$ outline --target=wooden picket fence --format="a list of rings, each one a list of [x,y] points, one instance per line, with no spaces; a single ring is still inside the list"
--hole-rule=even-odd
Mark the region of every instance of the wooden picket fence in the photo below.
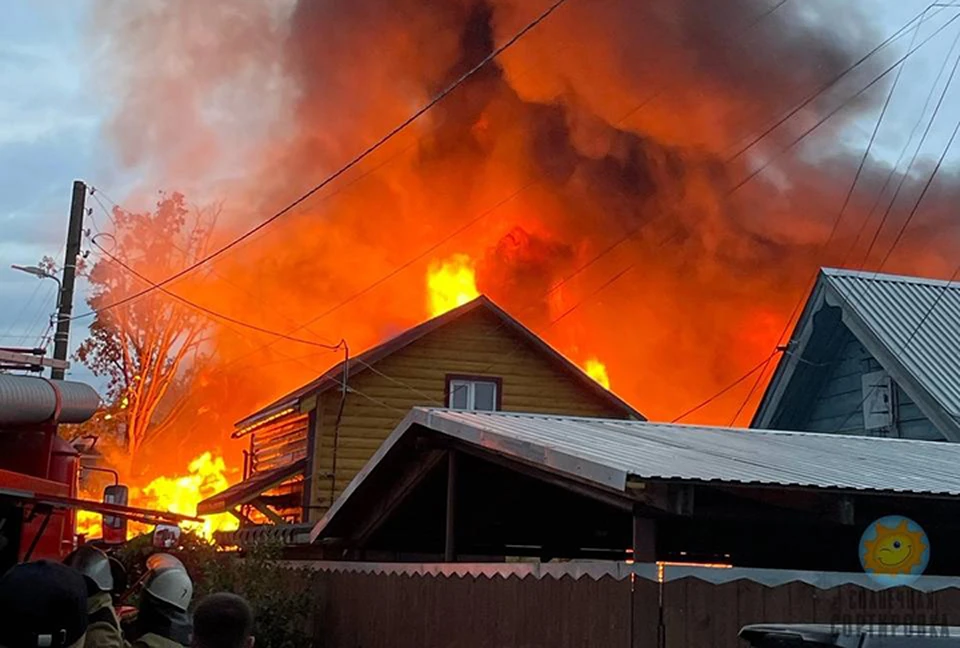
[[[910,587],[879,589],[863,575],[740,569],[677,568],[609,563],[542,565],[381,565],[353,563],[305,563],[313,570],[309,580],[320,589],[321,610],[316,610],[314,636],[316,648],[682,648],[693,647],[741,648],[746,645],[737,638],[740,628],[751,623],[824,623],[849,632],[864,624],[960,626],[960,579],[925,578]]]

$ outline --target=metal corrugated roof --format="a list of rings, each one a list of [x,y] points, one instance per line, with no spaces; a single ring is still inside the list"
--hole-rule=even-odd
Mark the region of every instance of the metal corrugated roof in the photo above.
[[[352,495],[411,429],[426,428],[471,445],[564,475],[625,492],[629,479],[813,488],[868,492],[947,496],[960,496],[960,444],[887,438],[685,425],[611,419],[564,417],[551,415],[455,411],[442,409],[414,408],[390,435],[313,530],[310,541],[315,541]]]
[[[861,320],[901,365],[940,406],[954,418],[960,418],[960,283],[913,277],[830,269],[824,269],[823,274],[827,283],[843,301],[843,305]]]
[[[960,445],[910,440],[808,433],[707,427],[605,419],[593,419],[524,414],[467,412],[416,408],[410,415],[410,424],[415,423],[498,452],[591,480],[622,488],[627,478],[792,486],[866,491],[948,495],[960,495]]]

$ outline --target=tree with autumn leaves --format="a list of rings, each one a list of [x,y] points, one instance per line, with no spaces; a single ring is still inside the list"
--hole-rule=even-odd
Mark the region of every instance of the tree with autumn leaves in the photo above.
[[[118,443],[130,458],[153,441],[169,432],[190,402],[191,382],[204,353],[207,330],[206,321],[193,310],[154,285],[201,258],[207,253],[218,208],[191,208],[181,193],[162,194],[151,212],[130,212],[115,206],[112,213],[114,232],[93,237],[95,249],[101,256],[86,273],[91,289],[86,303],[96,315],[90,327],[90,335],[79,347],[76,357],[96,375],[107,379],[106,412],[99,420],[109,419]]]

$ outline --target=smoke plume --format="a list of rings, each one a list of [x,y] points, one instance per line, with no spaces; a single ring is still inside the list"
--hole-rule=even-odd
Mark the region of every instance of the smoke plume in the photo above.
[[[719,389],[770,354],[795,303],[808,288],[818,267],[843,261],[890,170],[890,160],[870,159],[831,247],[821,250],[856,172],[863,146],[849,148],[844,132],[871,129],[892,77],[888,76],[790,151],[782,150],[894,61],[900,49],[882,50],[750,149],[736,155],[751,139],[890,35],[849,3],[673,0],[570,0],[538,27],[345,176],[242,245],[172,289],[206,306],[269,328],[291,331],[330,311],[296,334],[330,342],[345,337],[357,351],[425,318],[424,275],[428,262],[462,252],[476,261],[478,287],[578,363],[593,355],[607,364],[613,388],[652,418],[671,418]],[[109,35],[99,61],[118,104],[107,129],[122,163],[140,171],[142,183],[131,202],[161,187],[183,191],[195,201],[224,200],[224,240],[251,227],[349,160],[493,51],[547,6],[542,0],[302,0],[281,8],[265,0],[224,3],[170,0],[151,3],[104,3],[97,12]],[[194,427],[199,448],[212,443],[197,432],[229,423],[317,374],[339,358],[335,354],[224,326],[217,331],[215,362],[206,372],[201,393],[216,424]],[[956,177],[945,172],[886,269],[944,275],[953,270],[948,251],[957,229],[942,207],[958,197]],[[932,168],[929,160],[918,163],[867,266],[878,261]],[[728,424],[748,386],[699,413],[702,420]],[[476,223],[370,290],[369,286],[475,219]],[[882,203],[856,248],[861,256],[883,209]],[[739,188],[737,184],[771,159],[771,166]]]

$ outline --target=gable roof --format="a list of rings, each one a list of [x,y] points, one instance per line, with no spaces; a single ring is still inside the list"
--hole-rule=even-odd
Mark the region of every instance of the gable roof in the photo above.
[[[842,322],[947,438],[953,441],[960,441],[960,283],[905,276],[824,268],[821,272],[789,342],[790,352],[782,357],[752,423],[756,427],[767,427],[775,416],[806,347],[814,334],[813,318],[826,305],[840,308]]]
[[[642,420],[646,420],[642,414],[621,398],[592,379],[580,368],[484,295],[482,295],[465,304],[411,328],[396,336],[346,361],[341,361],[310,382],[278,399],[265,407],[237,422],[235,426],[240,432],[266,418],[296,407],[300,399],[313,393],[321,393],[342,383],[344,368],[348,370],[347,376],[356,375],[382,359],[405,348],[429,334],[469,313],[483,309],[495,315],[506,329],[516,333],[533,347],[576,380],[585,388],[628,416]]]
[[[499,412],[472,412],[415,407],[398,425],[310,533],[314,543],[344,508],[354,505],[350,497],[362,489],[381,464],[390,472],[389,458],[425,430],[477,449],[510,458],[564,478],[624,494],[631,480],[746,486],[770,486],[852,492],[920,495],[930,497],[954,497],[960,494],[960,477],[955,468],[960,459],[960,445],[900,439],[671,424],[637,421]]]

